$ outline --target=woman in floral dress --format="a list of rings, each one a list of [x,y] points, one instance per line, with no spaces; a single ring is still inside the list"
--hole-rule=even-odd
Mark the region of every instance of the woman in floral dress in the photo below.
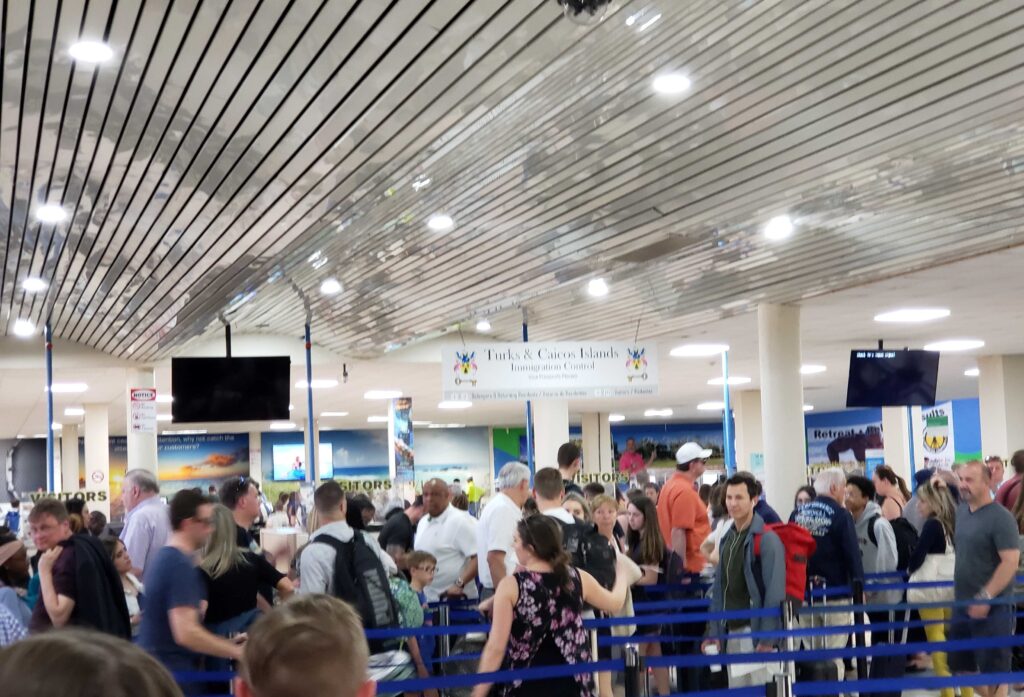
[[[584,601],[595,608],[609,612],[617,611],[624,605],[627,589],[635,580],[620,556],[615,585],[611,591],[605,589],[588,573],[569,566],[569,557],[563,549],[560,527],[550,516],[534,515],[519,522],[514,537],[514,547],[521,569],[500,581],[494,597],[492,629],[481,657],[478,672],[590,663],[592,659],[582,615]],[[596,694],[591,671],[577,676],[476,685],[472,697],[516,697],[527,694],[531,697],[592,697]]]

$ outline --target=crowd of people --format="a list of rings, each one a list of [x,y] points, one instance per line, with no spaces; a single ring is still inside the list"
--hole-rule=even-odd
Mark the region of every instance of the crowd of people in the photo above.
[[[558,467],[532,472],[518,461],[500,468],[492,496],[431,478],[414,501],[389,507],[379,536],[367,531],[375,512],[332,480],[317,487],[307,522],[310,534],[288,574],[271,564],[251,532],[258,518],[264,517],[258,484],[248,477],[232,477],[213,495],[185,489],[164,504],[154,474],[134,469],[125,476],[125,527],[117,539],[84,524],[91,514],[53,499],[37,500],[27,520],[36,555],[32,559],[16,535],[0,535],[0,646],[0,677],[17,662],[47,666],[41,646],[71,651],[86,629],[103,635],[68,660],[89,661],[97,645],[122,658],[126,672],[148,671],[146,694],[179,694],[153,659],[170,672],[241,670],[236,694],[270,695],[280,686],[328,680],[319,661],[344,662],[365,679],[353,682],[354,695],[370,689],[371,679],[433,676],[438,641],[417,629],[435,622],[432,602],[469,599],[492,619],[478,672],[585,663],[609,656],[609,648],[595,648],[582,623],[590,616],[624,616],[655,585],[680,589],[661,598],[697,597],[708,584],[712,612],[780,607],[787,598],[803,602],[805,590],[825,591],[831,612],[800,616],[802,624],[837,628],[822,640],[805,639],[806,646],[839,648],[856,639],[865,620],[871,645],[906,642],[908,633],[875,627],[910,619],[883,609],[904,599],[903,590],[868,591],[866,602],[883,607],[863,618],[842,609],[873,574],[904,572],[914,581],[955,581],[947,599],[967,603],[919,612],[928,641],[1009,637],[1015,630],[1014,584],[1024,530],[1024,451],[1010,459],[1014,475],[1005,481],[1002,459],[965,463],[952,471],[918,472],[914,493],[891,467],[877,466],[870,477],[828,468],[795,492],[793,512],[785,524],[767,502],[760,482],[745,471],[700,487],[710,452],[693,442],[678,448],[676,470],[667,482],[608,493],[603,485],[574,483],[582,462],[578,446],[567,442],[557,453]],[[781,613],[719,622],[629,627],[645,656],[673,653],[765,653],[764,663],[730,665],[724,677],[730,687],[765,684],[773,665],[770,654],[780,648]],[[532,693],[611,697],[612,676],[583,674],[548,680],[476,686],[474,695]],[[937,675],[1008,672],[1014,655],[1009,647],[910,657],[930,661]],[[870,677],[895,677],[908,668],[904,657],[871,660]],[[812,675],[842,680],[849,666],[840,660],[804,667]],[[403,638],[364,641],[362,629],[410,628]],[[703,686],[707,671],[681,671],[682,689]],[[673,693],[666,669],[652,671],[657,694]],[[223,684],[184,684],[185,692],[223,691]],[[289,499],[284,496],[273,513],[290,524]],[[976,687],[980,695],[1005,695],[1006,685]],[[627,449],[632,470],[642,470],[650,463]],[[465,510],[453,504],[461,494],[468,500]]]

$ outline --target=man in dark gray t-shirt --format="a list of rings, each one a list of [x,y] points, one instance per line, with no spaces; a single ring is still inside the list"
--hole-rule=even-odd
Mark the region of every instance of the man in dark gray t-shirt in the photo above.
[[[962,503],[957,511],[954,541],[956,556],[954,583],[956,601],[977,600],[976,604],[953,608],[949,640],[976,640],[1007,638],[1012,636],[1015,622],[1015,606],[1009,602],[997,602],[1011,594],[1020,555],[1018,544],[1018,527],[1014,518],[1006,509],[992,500],[990,471],[980,462],[969,462],[960,471],[960,490]],[[949,652],[949,665],[953,672],[959,674],[983,673],[988,674],[1009,672],[1011,665],[1011,648],[1007,646]],[[1006,694],[1006,685],[987,685],[974,688],[981,697],[995,697]]]

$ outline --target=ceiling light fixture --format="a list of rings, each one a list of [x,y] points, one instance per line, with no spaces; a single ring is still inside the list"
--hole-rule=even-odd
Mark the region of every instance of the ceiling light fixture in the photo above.
[[[337,379],[313,379],[309,385],[314,389],[325,389],[337,387],[339,383]],[[307,389],[307,383],[305,380],[301,380],[295,383],[295,388],[300,389]]]
[[[729,386],[747,384],[753,380],[749,377],[743,376],[730,376],[727,381]],[[721,377],[718,377],[708,380],[707,384],[713,386],[723,386],[726,382],[725,378]]]
[[[950,339],[931,343],[924,346],[924,350],[928,351],[947,352],[953,352],[968,351],[984,347],[985,342],[981,340],[971,339]]]
[[[63,430],[62,429],[62,424],[58,422],[53,422],[51,425],[51,429],[55,431]]]
[[[691,81],[685,76],[679,73],[669,73],[655,77],[652,83],[653,89],[659,93],[669,95],[675,95],[685,92],[691,88]]]
[[[491,323],[486,319],[482,319],[477,322],[476,327],[476,331],[482,333],[486,333],[491,331],[492,327]]]
[[[62,222],[67,219],[67,212],[58,204],[45,204],[38,207],[35,212],[36,218],[39,222],[44,223],[53,224]]]
[[[13,332],[16,336],[24,338],[32,336],[35,332],[35,327],[32,322],[24,319],[19,319],[14,322],[13,328]]]
[[[366,419],[368,423],[388,423],[388,416],[370,416]]]
[[[806,364],[801,366],[800,371],[801,375],[807,375],[818,374],[823,373],[827,371],[827,367],[823,365],[811,364]]]
[[[639,32],[642,32],[654,25],[662,16],[660,13],[655,15],[651,18],[642,24],[638,29]]]
[[[805,404],[804,406],[803,404],[803,411],[805,412],[809,412],[814,410],[814,406],[812,405]]]
[[[609,289],[606,281],[602,278],[589,280],[588,287],[588,292],[591,297],[603,297],[608,295]]]
[[[52,391],[54,394],[63,393],[79,393],[87,391],[88,387],[86,383],[77,382],[75,383],[54,383],[52,386]],[[46,390],[45,385],[44,387],[44,393]]]
[[[708,344],[697,343],[692,344],[685,344],[674,348],[670,351],[670,355],[677,358],[706,357],[716,356],[729,350],[729,345],[725,344],[707,343]]]
[[[380,400],[397,399],[402,396],[402,390],[382,389],[377,389],[375,390],[370,390],[364,393],[364,399],[369,400]]]
[[[296,424],[292,422],[274,422],[270,424],[270,430],[291,430],[296,428]]]
[[[33,293],[42,291],[46,289],[48,284],[42,279],[38,277],[26,277],[21,284],[24,291]]]
[[[884,323],[919,323],[937,320],[948,317],[951,313],[949,309],[943,308],[904,308],[882,313],[874,316],[874,321]]]
[[[340,282],[333,278],[328,278],[321,283],[320,288],[321,295],[333,295],[338,293],[342,290],[342,286]]]
[[[422,177],[412,182],[412,188],[417,192],[429,185],[431,183],[431,179],[428,177]]]
[[[321,417],[328,418],[339,418],[348,416],[350,412],[338,411],[325,411],[320,414]]]
[[[673,409],[669,408],[663,409],[646,409],[643,415],[648,418],[665,418],[673,416]]]
[[[413,423],[413,427],[417,426],[424,427],[430,426],[433,423],[430,421],[415,421],[414,419]]]
[[[964,375],[968,377],[978,377],[980,374],[980,369],[976,367],[970,368],[964,371]]]
[[[72,417],[84,416],[85,412],[84,408],[80,407],[67,407],[64,411],[64,415]]]
[[[470,401],[442,401],[438,404],[438,408],[446,410],[458,410],[471,408],[474,404]]]
[[[427,224],[430,229],[436,232],[441,232],[449,230],[454,227],[454,221],[450,216],[443,214],[435,214],[428,219]]]
[[[719,411],[723,410],[725,406],[723,402],[704,402],[697,405],[697,409],[701,411]]]
[[[764,228],[764,235],[767,239],[775,241],[784,239],[790,237],[795,229],[792,221],[789,216],[783,215],[777,216],[768,221]]]
[[[624,422],[626,417],[621,414],[609,414],[608,419],[610,423],[617,423]]]
[[[155,400],[159,403],[173,403],[173,396],[169,394],[158,394]]]
[[[113,58],[113,50],[106,44],[102,42],[85,40],[77,42],[71,45],[68,52],[77,61],[85,63],[101,63],[109,61]]]

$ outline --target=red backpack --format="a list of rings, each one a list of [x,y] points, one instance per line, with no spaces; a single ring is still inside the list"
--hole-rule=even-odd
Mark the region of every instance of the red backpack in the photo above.
[[[807,567],[809,559],[816,549],[816,541],[806,529],[795,523],[775,523],[765,525],[765,530],[773,532],[779,537],[785,550],[786,588],[786,596],[798,603],[803,603],[807,581]],[[755,534],[754,539],[754,554],[758,564],[755,575],[763,600],[764,596],[763,578],[760,567],[761,539],[762,534]]]

